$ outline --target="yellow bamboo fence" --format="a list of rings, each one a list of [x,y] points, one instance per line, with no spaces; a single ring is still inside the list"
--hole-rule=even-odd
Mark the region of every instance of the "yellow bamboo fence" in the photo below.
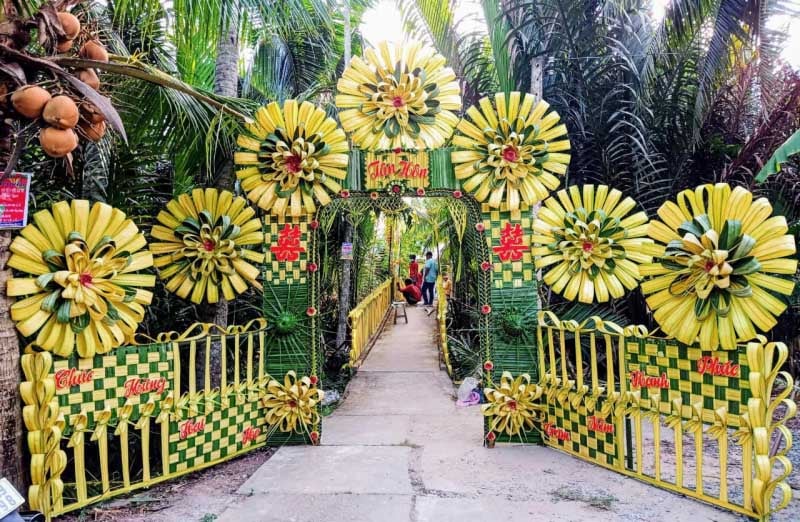
[[[538,346],[539,387],[542,392],[541,425],[546,444],[631,477],[761,520],[789,503],[792,492],[785,480],[792,468],[786,456],[793,440],[785,422],[796,414],[796,405],[788,398],[794,383],[789,375],[779,370],[789,354],[785,345],[761,338],[732,350],[709,351],[652,336],[643,326],[621,327],[594,317],[583,322],[561,321],[549,311],[539,313]]]
[[[367,354],[368,350],[381,328],[391,306],[393,290],[391,277],[382,283],[368,295],[354,308],[350,312],[348,316],[351,327],[351,346],[349,362],[351,367],[359,366]]]
[[[234,325],[224,330],[208,324],[198,324],[184,334],[163,334],[148,344],[123,346],[111,353],[82,358],[54,359],[49,352],[26,353],[22,358],[25,380],[21,385],[28,445],[31,455],[30,508],[43,512],[48,518],[223,462],[262,446],[276,433],[278,427],[267,424],[271,412],[267,400],[279,394],[287,379],[304,390],[317,384],[316,376],[298,378],[293,372],[273,379],[265,373],[266,323],[262,318],[243,326]],[[211,375],[211,347],[221,352],[221,374]],[[314,439],[312,430],[320,428],[316,425],[305,427]]]
[[[452,379],[454,376],[449,352],[447,326],[448,301],[442,286],[443,280],[439,276],[436,283],[438,299],[437,304],[437,321],[438,341],[440,352],[440,357],[445,367],[448,374]]]

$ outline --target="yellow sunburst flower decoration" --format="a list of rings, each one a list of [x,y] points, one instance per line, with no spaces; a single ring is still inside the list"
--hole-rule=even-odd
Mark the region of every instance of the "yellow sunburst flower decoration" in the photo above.
[[[478,201],[486,201],[492,208],[498,208],[505,200],[510,210],[518,209],[521,202],[531,205],[543,200],[560,184],[559,176],[565,174],[570,160],[566,126],[559,123],[560,117],[555,111],[548,112],[549,104],[543,101],[536,103],[534,95],[512,92],[507,95],[503,93],[496,93],[493,105],[489,97],[481,98],[477,106],[470,107],[457,127],[458,132],[453,141],[454,146],[461,149],[453,152],[451,156],[455,167],[456,178],[462,181],[463,188],[472,193]]]
[[[146,248],[146,241],[132,220],[126,218],[125,213],[106,204],[74,199],[71,204],[64,201],[54,204],[51,210],[42,210],[33,215],[33,223],[25,226],[9,247],[12,253],[8,265],[32,277],[10,278],[7,288],[8,296],[28,296],[11,305],[11,316],[22,335],[28,337],[37,334],[33,344],[63,357],[69,357],[76,348],[80,357],[91,357],[98,353],[105,353],[131,338],[144,316],[145,308],[152,300],[152,292],[143,288],[155,286],[155,276],[140,272],[154,265],[152,255]]]
[[[266,421],[268,425],[277,427],[283,432],[309,432],[310,428],[319,423],[320,419],[317,406],[324,397],[324,392],[317,388],[312,378],[305,376],[298,379],[296,372],[292,370],[287,373],[282,384],[276,380],[270,380],[267,386],[266,393],[262,400],[266,410]]]
[[[584,187],[572,186],[547,199],[533,224],[534,235],[531,240],[536,245],[532,250],[537,268],[549,268],[543,279],[552,290],[570,300],[577,300],[582,303],[603,302],[622,297],[626,290],[637,288],[640,277],[637,264],[652,262],[653,241],[646,238],[648,218],[644,212],[630,213],[636,206],[636,202],[619,191],[605,186],[584,185]]]
[[[369,48],[365,52],[365,60],[357,56],[352,58],[337,84],[338,93],[334,102],[341,109],[340,122],[357,146],[369,150],[404,148],[420,149],[441,147],[452,134],[458,119],[454,111],[461,110],[460,89],[453,70],[445,66],[446,58],[420,43],[397,45],[381,42],[376,49]]]
[[[796,251],[794,236],[787,234],[788,228],[784,216],[772,216],[773,209],[765,198],[753,199],[753,194],[741,187],[732,188],[726,184],[706,185],[679,193],[677,202],[668,201],[657,211],[661,221],[652,220],[647,233],[662,247],[658,262],[640,266],[640,273],[649,279],[642,283],[642,289],[658,323],[664,332],[687,344],[695,342],[699,338],[701,349],[734,349],[738,342],[753,339],[756,335],[755,327],[765,332],[775,326],[777,318],[788,306],[777,294],[788,296],[793,292],[794,282],[789,278],[797,271],[797,260],[792,258]]]
[[[536,401],[541,397],[543,391],[541,387],[530,382],[530,377],[527,373],[514,378],[511,373],[506,371],[501,376],[500,385],[497,389],[487,388],[484,391],[487,403],[481,406],[482,414],[490,418],[490,432],[505,433],[510,436],[514,436],[524,429],[532,429],[535,421],[540,420],[545,406]]]
[[[182,194],[168,203],[167,208],[158,214],[157,219],[160,224],[153,227],[151,235],[160,242],[150,243],[150,250],[156,256],[154,262],[167,290],[196,303],[206,302],[217,303],[221,294],[224,299],[231,300],[244,291],[251,285],[261,290],[261,285],[258,281],[259,268],[250,263],[264,263],[265,254],[247,247],[264,245],[264,237],[261,222],[255,217],[255,212],[243,197],[235,197],[231,192],[209,188],[193,190],[191,194]]]
[[[246,125],[248,133],[238,136],[237,144],[244,150],[234,153],[235,164],[245,167],[236,172],[249,200],[261,208],[275,215],[299,216],[305,213],[310,214],[316,212],[316,203],[327,205],[330,201],[329,193],[338,193],[341,189],[340,182],[346,178],[349,150],[345,135],[332,118],[327,117],[325,111],[308,102],[299,103],[295,100],[286,100],[282,107],[276,101],[258,109],[255,114],[255,121]]]

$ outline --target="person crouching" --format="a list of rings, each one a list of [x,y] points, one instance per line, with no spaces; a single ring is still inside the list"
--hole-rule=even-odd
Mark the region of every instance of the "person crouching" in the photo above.
[[[409,305],[415,305],[422,299],[421,291],[419,287],[415,285],[413,279],[408,278],[404,281],[406,286],[402,288],[398,281],[397,286],[398,290],[402,293],[405,299]]]

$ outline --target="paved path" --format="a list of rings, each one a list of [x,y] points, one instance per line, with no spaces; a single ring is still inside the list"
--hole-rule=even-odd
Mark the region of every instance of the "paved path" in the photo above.
[[[454,389],[445,372],[439,371],[437,353],[433,340],[434,316],[427,317],[421,308],[409,309],[409,323],[389,326],[350,385],[342,405],[324,421],[321,447],[283,447],[239,488],[240,498],[218,517],[220,522],[485,522],[635,520],[738,520],[736,516],[649,486],[547,448],[535,446],[500,445],[490,450],[482,447],[482,418],[478,407],[458,408],[455,404]]]

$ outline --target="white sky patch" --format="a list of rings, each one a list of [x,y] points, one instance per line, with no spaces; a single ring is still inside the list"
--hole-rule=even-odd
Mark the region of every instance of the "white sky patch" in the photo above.
[[[375,45],[384,40],[391,42],[404,42],[410,40],[404,29],[401,14],[394,0],[379,0],[373,7],[365,12],[360,29],[366,41],[371,45]],[[795,69],[800,69],[800,17],[791,18],[787,16],[779,16],[769,21],[770,28],[785,30],[789,36],[781,56]],[[463,33],[478,30],[485,30],[482,10],[479,0],[459,0],[456,5],[455,13],[459,32]],[[661,19],[670,0],[652,0],[652,11],[655,19]]]

